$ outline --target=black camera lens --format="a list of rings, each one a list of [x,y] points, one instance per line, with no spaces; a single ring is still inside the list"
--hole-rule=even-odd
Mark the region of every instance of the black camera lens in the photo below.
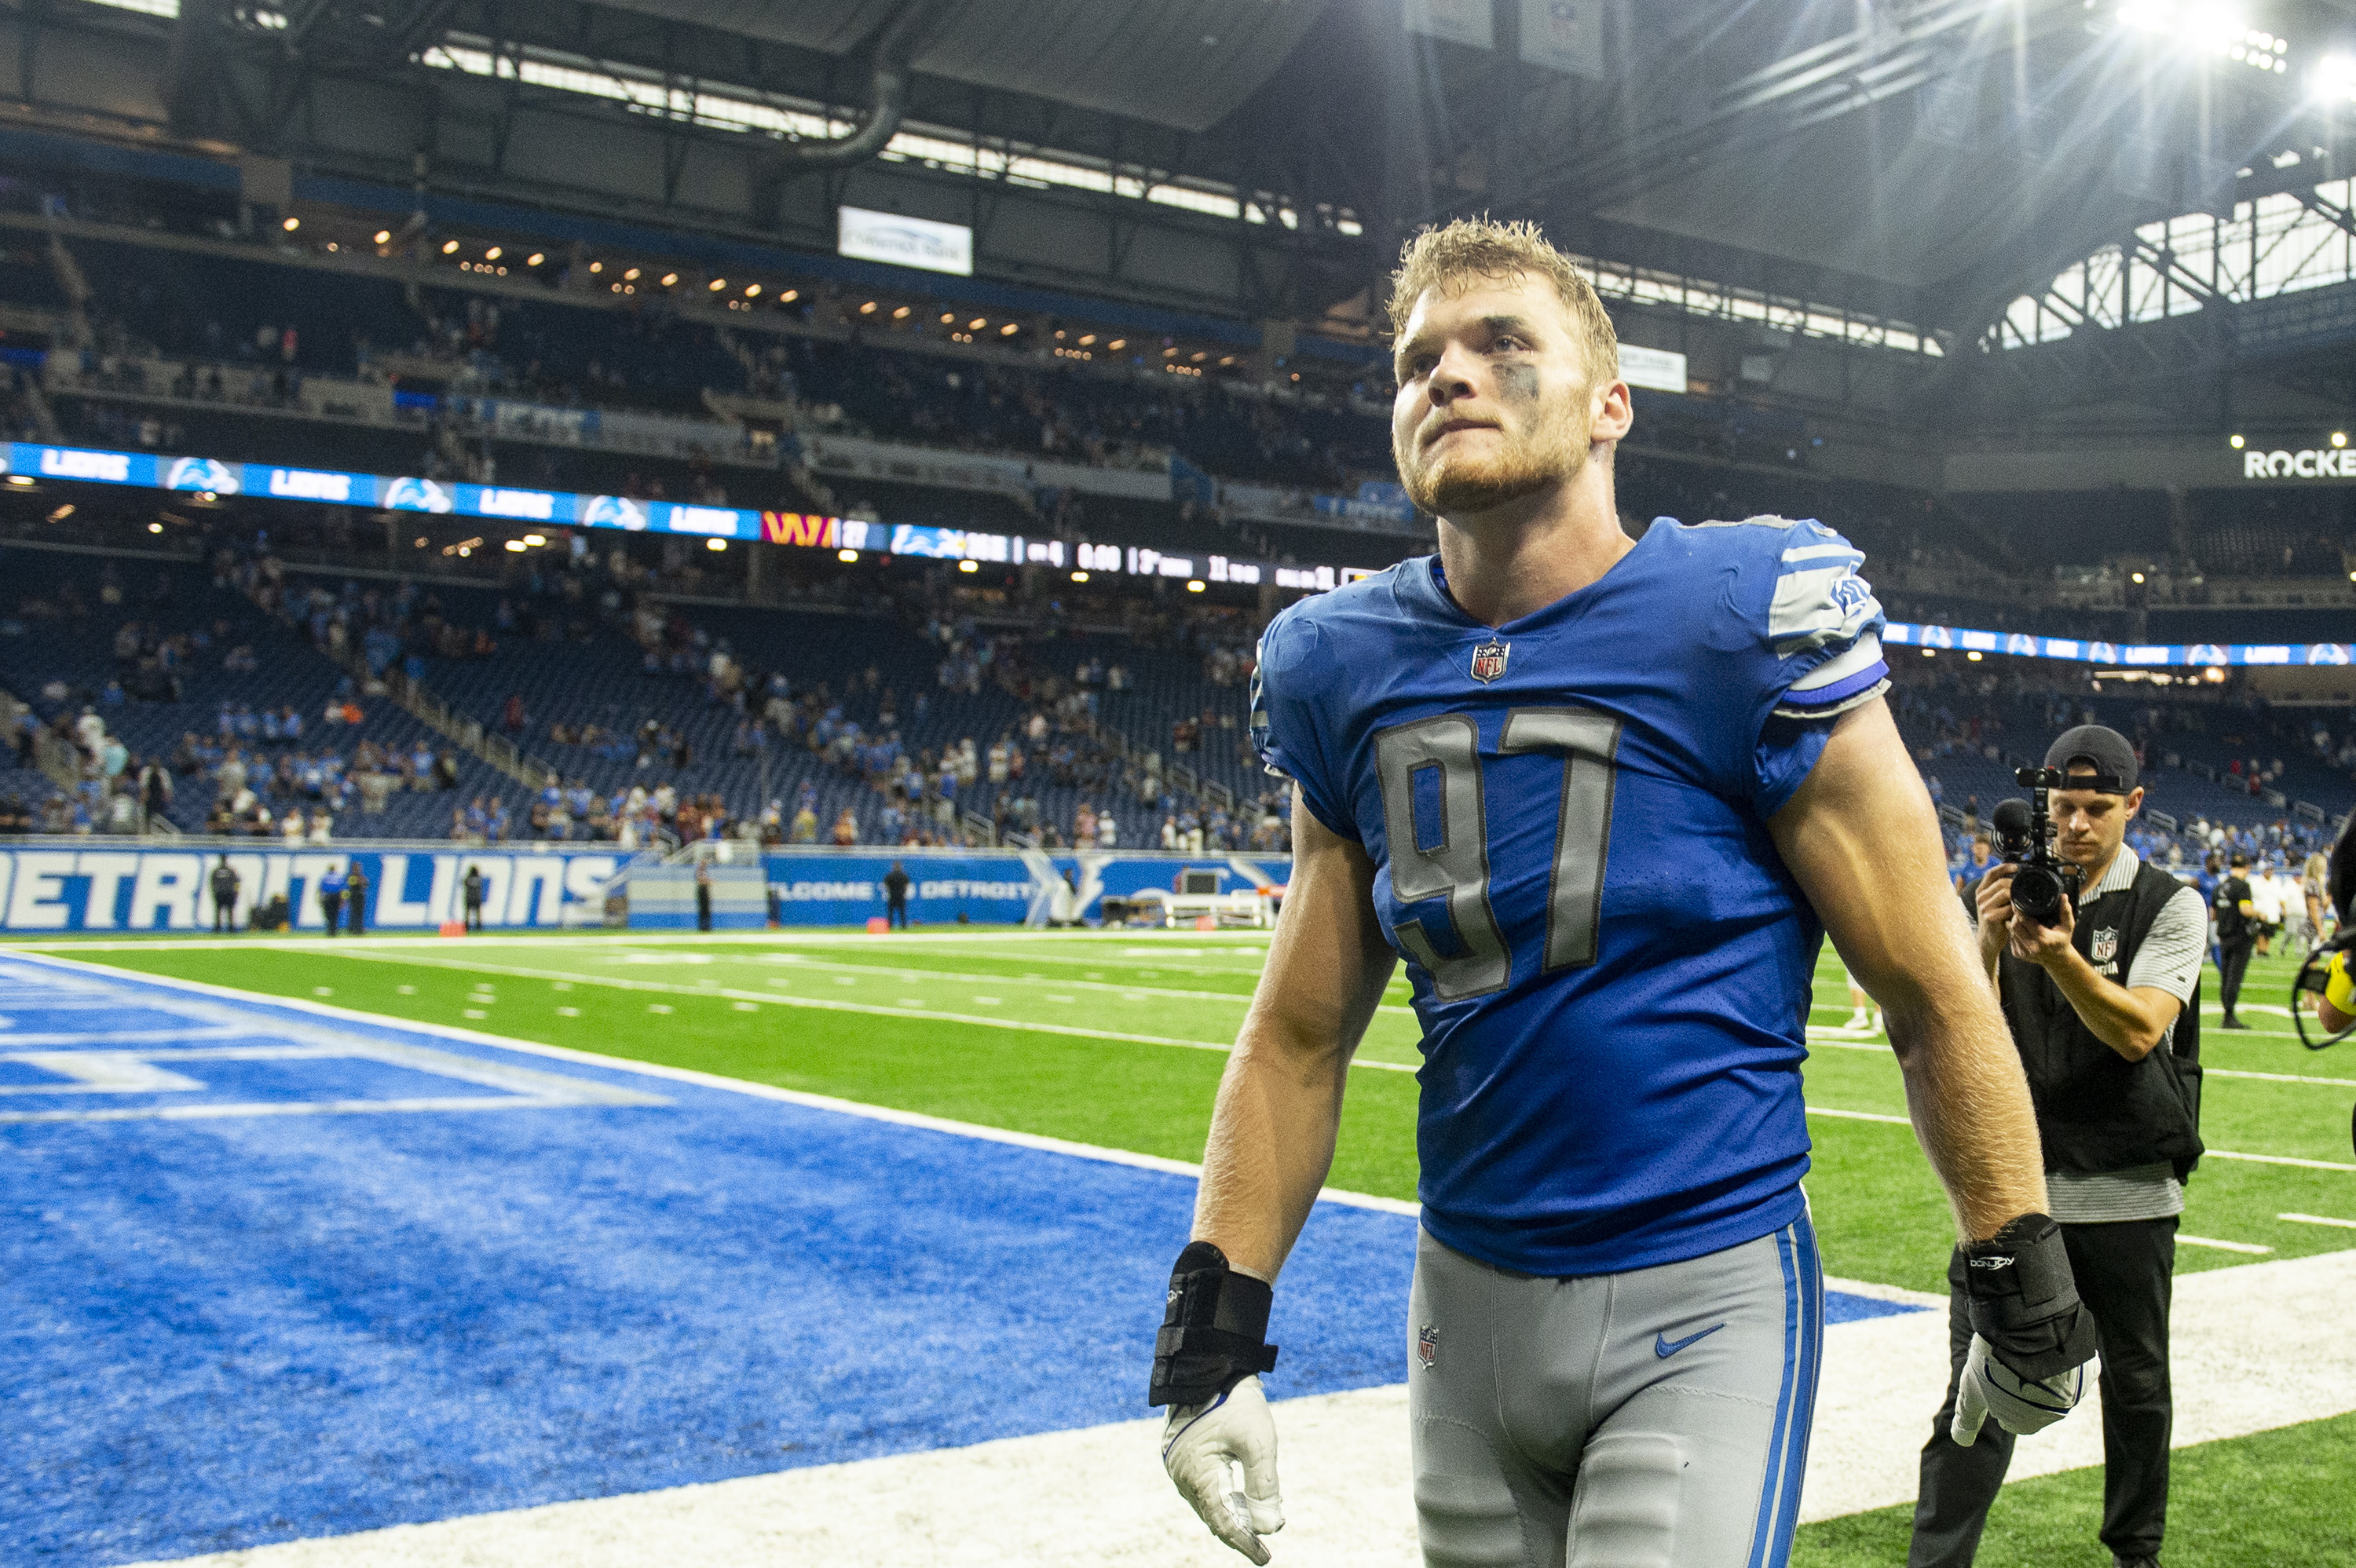
[[[2037,923],[2051,927],[2060,923],[2064,891],[2060,878],[2051,870],[2041,865],[2023,864],[2014,876],[2011,886],[2011,901],[2015,909]]]

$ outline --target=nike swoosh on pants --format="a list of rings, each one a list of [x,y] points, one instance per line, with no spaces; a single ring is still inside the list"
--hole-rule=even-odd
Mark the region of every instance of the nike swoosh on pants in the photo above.
[[[1723,1328],[1726,1324],[1720,1323],[1676,1341],[1669,1341],[1662,1335],[1656,1332],[1655,1350],[1657,1357],[1666,1359]]]

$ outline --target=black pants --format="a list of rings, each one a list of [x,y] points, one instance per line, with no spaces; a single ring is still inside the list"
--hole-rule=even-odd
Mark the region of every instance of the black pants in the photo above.
[[[233,895],[228,900],[215,899],[215,933],[236,930],[234,916],[235,900]]]
[[[2219,992],[2223,1016],[2230,1019],[2235,1017],[2237,1000],[2254,946],[2254,940],[2244,939],[2237,942],[2221,944],[2218,952],[2220,976]]]
[[[464,929],[471,931],[478,931],[483,929],[482,905],[478,902],[469,902],[465,905],[464,913]]]
[[[2104,1517],[2098,1538],[2118,1557],[2158,1556],[2164,1533],[2172,1420],[2168,1335],[2177,1219],[2062,1226],[2065,1244],[2080,1296],[2095,1318],[2099,1333],[2105,1467]],[[2012,1456],[2015,1440],[1990,1418],[1971,1447],[1958,1446],[1950,1436],[1958,1379],[1972,1339],[1964,1297],[1959,1289],[1951,1296],[1951,1381],[1932,1437],[1922,1449],[1920,1490],[1907,1568],[1963,1568],[1972,1563],[1987,1518]]]
[[[331,937],[337,933],[340,923],[342,896],[338,895],[323,895],[319,901],[323,913],[327,934]]]
[[[698,885],[696,891],[696,908],[697,928],[699,932],[710,932],[712,928],[712,893],[709,885]]]
[[[906,930],[908,923],[907,905],[905,899],[887,901],[887,929],[894,927]]]
[[[348,931],[355,935],[365,934],[365,899],[362,893],[352,893],[348,895]]]

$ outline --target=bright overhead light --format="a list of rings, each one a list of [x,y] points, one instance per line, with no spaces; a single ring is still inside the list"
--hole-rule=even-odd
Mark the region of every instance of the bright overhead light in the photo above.
[[[762,293],[762,285],[757,283],[746,285],[744,292],[746,298],[756,297]]]
[[[161,534],[164,530],[164,525],[160,522],[151,522],[148,526],[148,531],[152,534]]]
[[[602,261],[593,261],[589,264],[588,271],[593,274],[602,273],[603,266]]]
[[[956,319],[953,313],[943,313],[939,319],[942,325],[952,325]]]
[[[977,332],[984,328],[988,325],[985,318],[977,317],[970,320],[968,324],[968,330]]]
[[[504,549],[509,552],[520,553],[529,549],[521,539],[510,539],[504,542]]]
[[[1089,573],[1085,571],[1075,571],[1070,573],[1070,581],[1076,583],[1086,583],[1089,579]]]
[[[723,278],[714,278],[707,285],[709,290],[715,293],[723,290],[727,284],[727,280]]]
[[[1187,592],[1199,593],[1205,591],[1205,583],[1200,580],[1192,580],[1186,583]]]
[[[724,551],[727,548],[727,540],[718,538],[707,539],[707,549],[714,552]]]
[[[12,485],[28,487],[34,485],[36,482],[34,478],[28,475],[12,475],[7,477],[7,483]]]
[[[979,572],[980,565],[978,561],[969,559],[960,560],[958,565],[958,570],[962,573],[969,574]]]
[[[668,287],[675,284],[678,281],[678,274],[674,272],[667,272],[660,281],[662,286]]]
[[[905,304],[894,309],[892,314],[894,320],[903,320],[909,316],[912,309]]]
[[[2245,438],[2241,433],[2234,433],[2229,436],[2229,446],[2234,450],[2242,450],[2245,444]]]
[[[539,267],[544,261],[544,254],[541,252],[535,252],[528,257],[525,264],[530,267]]]
[[[1108,351],[1119,351],[1126,347],[1126,338],[1116,338],[1107,345]]]
[[[641,269],[633,266],[624,273],[625,280],[628,282],[636,282],[641,275]]]
[[[292,232],[300,229],[300,218],[290,216],[284,219],[282,227],[285,231]]]
[[[795,289],[787,289],[777,296],[779,303],[786,304],[791,304],[798,298],[798,291]],[[905,308],[901,314],[905,314]]]
[[[373,242],[379,245],[383,245],[389,243],[391,238],[391,231],[387,229],[380,229],[373,236]]]
[[[855,563],[859,559],[859,552],[853,549],[844,549],[838,551],[838,560],[844,563]]]
[[[2317,61],[2310,80],[2315,96],[2328,100],[2356,100],[2356,57],[2334,54]]]
[[[859,308],[859,313],[862,315],[869,315],[874,313],[878,308],[878,302],[871,300],[862,304]]]
[[[1084,334],[1077,339],[1078,345],[1084,347],[1091,346],[1096,342],[1096,334]]]
[[[2349,437],[2345,432],[2332,432],[2330,438],[2331,445],[2336,448],[2345,448],[2349,443]]]
[[[459,248],[459,243],[455,239],[445,241],[442,248],[442,253],[446,255],[455,253]]]
[[[1018,323],[1010,322],[1002,325],[1000,330],[1001,336],[1012,336],[1020,330],[1020,326]]]
[[[492,246],[486,252],[486,260],[495,262],[500,259],[503,253],[503,248],[497,246]]]
[[[524,535],[522,541],[527,547],[537,548],[544,546],[547,542],[545,536],[536,533]]]

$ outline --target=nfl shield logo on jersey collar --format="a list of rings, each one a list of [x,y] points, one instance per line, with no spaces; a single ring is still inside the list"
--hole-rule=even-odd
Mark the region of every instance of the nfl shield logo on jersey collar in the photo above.
[[[1493,639],[1473,649],[1470,668],[1472,677],[1483,684],[1491,683],[1501,677],[1505,670],[1510,648],[1510,644]]]

